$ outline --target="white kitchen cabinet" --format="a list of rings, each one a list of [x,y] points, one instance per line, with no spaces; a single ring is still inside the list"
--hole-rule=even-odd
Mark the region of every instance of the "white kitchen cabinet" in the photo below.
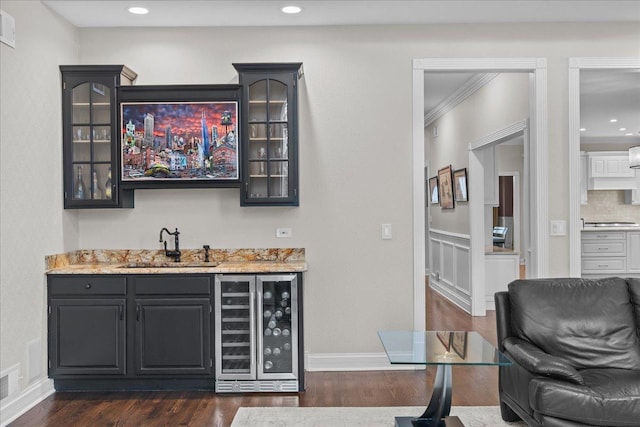
[[[582,252],[581,262],[582,266],[582,278],[600,278],[612,276],[633,277],[640,277],[640,231],[594,230],[592,231],[583,231],[581,244]]]
[[[625,203],[635,205],[640,205],[640,171],[636,171],[636,190],[625,190]]]
[[[629,167],[629,161],[628,154],[620,154],[616,151],[615,154],[607,154],[608,152],[604,152],[600,153],[592,153],[589,155],[590,177],[593,178],[626,178],[635,177],[635,171]]]
[[[519,253],[492,253],[490,254],[485,254],[485,301],[487,310],[495,310],[494,293],[502,291],[507,291],[508,284],[519,278]]]
[[[640,273],[640,231],[635,232],[631,231],[627,233],[627,271],[630,273]]]

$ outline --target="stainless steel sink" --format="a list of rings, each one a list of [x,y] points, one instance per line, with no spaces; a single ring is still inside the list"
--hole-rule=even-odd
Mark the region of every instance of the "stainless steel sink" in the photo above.
[[[173,262],[163,263],[141,262],[132,262],[121,265],[120,268],[186,268],[192,268],[196,267],[201,268],[208,268],[215,267],[219,264],[215,262]]]

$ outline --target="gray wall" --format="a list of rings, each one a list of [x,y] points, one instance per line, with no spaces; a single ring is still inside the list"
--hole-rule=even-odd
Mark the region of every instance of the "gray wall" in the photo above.
[[[25,342],[37,338],[45,341],[43,257],[47,254],[78,248],[155,248],[159,227],[180,227],[185,248],[195,248],[207,243],[215,247],[305,246],[310,266],[305,282],[306,350],[311,353],[361,353],[382,351],[376,330],[412,328],[412,190],[411,151],[412,59],[427,57],[548,57],[549,72],[549,106],[550,218],[567,219],[567,57],[572,56],[638,56],[638,24],[601,24],[398,26],[363,27],[76,29],[57,18],[37,2],[2,2],[2,8],[17,17],[18,50],[2,47],[2,268],[1,277],[2,369],[26,359]],[[303,61],[306,74],[300,86],[300,118],[301,206],[297,208],[240,208],[238,190],[137,190],[135,210],[67,212],[62,209],[60,102],[58,64],[77,62],[87,64],[125,63],[141,75],[137,84],[221,83],[237,81],[231,62]],[[559,238],[552,240],[550,270],[553,275],[568,274],[568,239]],[[380,240],[380,223],[393,223],[393,241]],[[293,239],[275,239],[275,226],[292,226]]]
[[[31,360],[45,377],[46,333],[44,257],[48,254],[74,249],[78,247],[78,224],[76,212],[63,211],[62,196],[61,88],[58,64],[78,62],[78,30],[38,2],[3,1],[1,8],[16,19],[16,50],[0,43],[0,183],[0,233],[1,237],[0,280],[0,371],[20,363],[20,388],[26,387],[30,378],[37,374],[37,369],[28,370],[29,360],[41,354],[41,360]],[[29,342],[34,343],[30,354],[26,348]]]

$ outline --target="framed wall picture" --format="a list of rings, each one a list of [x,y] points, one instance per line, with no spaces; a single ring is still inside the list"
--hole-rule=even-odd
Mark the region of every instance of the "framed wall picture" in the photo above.
[[[454,209],[454,198],[452,182],[453,178],[451,165],[445,167],[438,170],[438,178],[439,190],[440,202],[441,208],[446,209]]]
[[[428,198],[430,201],[431,205],[439,204],[440,200],[439,199],[438,176],[434,176],[434,177],[429,178],[428,183],[429,194]]]
[[[437,331],[436,334],[437,337],[442,344],[446,352],[449,352],[451,348],[452,332],[446,331]]]
[[[468,194],[467,177],[466,168],[456,170],[453,174],[454,186],[454,196],[456,202],[468,202]]]
[[[239,85],[177,85],[173,86],[127,86],[119,88],[119,101],[118,116],[120,128],[120,180],[122,188],[136,188],[238,186],[240,182],[239,145],[238,125],[239,104],[241,93]]]
[[[467,337],[467,332],[463,331],[451,332],[451,347],[455,352],[461,359],[466,359]]]

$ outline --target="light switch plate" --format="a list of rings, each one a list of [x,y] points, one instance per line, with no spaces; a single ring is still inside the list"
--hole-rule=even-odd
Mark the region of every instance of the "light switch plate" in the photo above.
[[[392,225],[390,224],[382,224],[381,229],[381,238],[384,240],[388,240],[392,239]]]
[[[564,220],[552,220],[551,223],[551,236],[566,236],[567,231],[566,230],[566,221]]]

